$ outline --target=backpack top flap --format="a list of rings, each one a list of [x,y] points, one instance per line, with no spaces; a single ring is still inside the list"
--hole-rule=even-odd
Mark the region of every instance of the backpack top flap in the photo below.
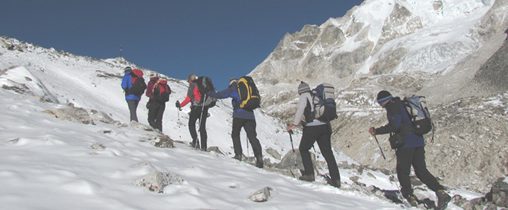
[[[324,122],[328,122],[337,118],[336,109],[335,96],[335,92],[334,87],[328,83],[324,83],[317,86],[313,91],[313,100],[315,112],[315,118],[319,120]]]
[[[405,106],[411,118],[411,120],[415,121],[416,120],[430,118],[430,114],[426,106],[424,98],[426,97],[422,96],[417,96],[413,95],[413,96],[404,98]]]
[[[322,83],[315,88],[315,94],[323,100],[325,100],[330,99],[335,100],[335,90],[333,86],[331,84],[327,83]]]
[[[211,79],[210,78],[205,76],[202,76],[197,79],[196,83],[201,94],[203,95],[211,91],[215,91],[215,89]]]
[[[196,83],[198,87],[198,89],[201,94],[205,101],[200,103],[199,106],[213,107],[216,103],[216,99],[211,97],[208,97],[206,94],[211,91],[215,91],[215,89],[211,79],[210,78],[205,76],[200,76],[196,81]]]

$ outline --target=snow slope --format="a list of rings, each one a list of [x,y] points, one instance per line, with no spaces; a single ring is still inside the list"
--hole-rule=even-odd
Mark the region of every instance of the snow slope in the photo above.
[[[164,132],[174,139],[182,141],[170,150],[152,146],[159,133],[146,130],[146,126],[134,123],[128,124],[128,112],[120,85],[122,70],[125,65],[133,65],[122,59],[110,59],[103,61],[38,47],[12,39],[0,38],[0,114],[3,118],[0,122],[0,181],[2,187],[0,194],[1,209],[204,209],[392,209],[399,209],[397,205],[364,192],[352,190],[350,177],[355,176],[368,185],[375,184],[383,189],[394,190],[397,186],[390,182],[388,176],[377,172],[363,174],[353,170],[340,170],[345,189],[338,189],[325,185],[321,178],[315,183],[302,182],[290,177],[256,168],[248,164],[231,159],[232,146],[230,138],[231,108],[228,101],[223,101],[213,108],[208,122],[209,146],[218,146],[226,154],[199,152],[188,147],[189,136],[186,124],[188,108],[179,113],[172,106],[176,100],[182,100],[186,89],[185,82],[170,79],[170,85],[174,92],[167,106],[164,118]],[[256,115],[258,124],[258,135],[264,150],[271,148],[284,155],[291,148],[287,133],[282,132],[282,123],[258,111]],[[156,172],[171,173],[183,178],[183,182],[170,185],[163,189],[161,193],[154,193],[139,185],[140,179]],[[54,117],[57,110],[70,109],[78,116],[81,108],[92,113],[104,114],[99,120],[85,121]],[[272,198],[266,203],[256,203],[249,200],[248,196],[266,186],[273,189]],[[138,116],[142,124],[146,116],[145,97],[138,108]],[[349,157],[336,153],[338,160],[350,161]],[[280,161],[264,152],[265,160]],[[252,156],[252,152],[247,150],[243,136],[244,154]],[[293,144],[298,145],[298,133]]]
[[[177,144],[175,149],[165,149],[157,148],[143,140],[154,134],[132,127],[119,127],[108,124],[87,125],[56,119],[42,111],[57,108],[63,105],[41,102],[34,98],[1,90],[0,95],[0,111],[2,118],[0,125],[0,167],[0,182],[2,186],[0,193],[1,208],[13,210],[18,209],[201,209],[205,208],[222,209],[308,209],[312,208],[325,209],[396,209],[396,206],[385,201],[357,193],[344,191],[317,184],[304,183],[236,161],[228,157],[195,151],[182,144]],[[151,192],[134,184],[135,180],[153,171],[172,171],[185,180],[182,184],[167,186],[161,194]],[[255,203],[247,199],[250,194],[268,185],[273,188],[273,199],[265,203]],[[92,149],[93,144],[102,144],[104,149]],[[103,133],[107,129],[111,133]]]

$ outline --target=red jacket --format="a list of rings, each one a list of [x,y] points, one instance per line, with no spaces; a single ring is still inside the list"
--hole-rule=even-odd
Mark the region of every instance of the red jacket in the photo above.
[[[192,102],[192,105],[195,105],[200,103],[202,97],[196,84],[197,83],[192,82],[189,86],[189,87],[186,98],[184,99],[180,105],[182,107],[186,106],[189,102]]]

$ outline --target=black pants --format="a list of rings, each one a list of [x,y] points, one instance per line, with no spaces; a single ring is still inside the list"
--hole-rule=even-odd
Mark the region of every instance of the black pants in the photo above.
[[[155,102],[157,101],[149,101],[147,105],[148,111],[148,119],[149,125],[153,128],[157,129],[162,132],[162,124],[163,114],[165,110],[165,103]]]
[[[425,159],[425,155],[424,147],[420,147],[416,148],[400,148],[396,150],[397,164],[396,168],[398,177],[401,187],[401,192],[404,197],[406,197],[414,193],[411,184],[409,174],[410,176],[410,172],[411,166],[413,166],[416,176],[433,191],[439,190],[443,188],[438,182],[434,176],[427,170]]]
[[[130,113],[130,121],[134,121],[138,122],[137,114],[136,112],[139,102],[139,100],[127,100],[128,105]]]
[[[240,137],[240,133],[242,128],[243,127],[247,135],[247,137],[252,147],[254,154],[256,158],[262,158],[262,150],[261,145],[258,139],[257,140],[256,125],[256,121],[247,119],[233,118],[232,130],[232,134],[231,135],[233,143],[235,155],[242,155],[242,149]]]
[[[190,113],[188,126],[192,139],[192,144],[195,145],[199,142],[197,142],[196,122],[199,118],[200,124],[199,128],[201,143],[201,149],[206,151],[207,147],[207,137],[206,124],[206,120],[208,116],[208,109],[207,107],[193,106]]]
[[[302,158],[304,169],[304,174],[314,174],[314,171],[310,153],[309,150],[317,140],[317,142],[321,152],[327,163],[331,179],[334,180],[340,181],[340,176],[338,168],[331,146],[331,126],[328,124],[324,125],[314,126],[308,126],[304,127],[303,132],[302,138],[300,143],[299,148]]]

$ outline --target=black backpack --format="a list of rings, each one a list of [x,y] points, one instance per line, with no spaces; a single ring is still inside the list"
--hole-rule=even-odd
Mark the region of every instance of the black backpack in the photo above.
[[[424,96],[416,96],[414,95],[410,97],[405,97],[402,101],[411,121],[414,128],[416,134],[421,135],[427,134],[431,131],[434,133],[434,125],[431,119],[430,113],[426,105]],[[434,135],[432,135],[432,142],[434,138]]]
[[[131,79],[132,85],[130,89],[128,90],[128,94],[133,94],[139,97],[139,96],[143,95],[144,92],[147,87],[143,77],[138,77],[135,73],[131,72]]]
[[[238,92],[240,100],[240,105],[238,106],[242,109],[249,110],[251,111],[255,109],[260,107],[261,99],[259,92],[251,76],[243,76],[238,80],[237,85]]]
[[[216,105],[216,99],[211,97],[209,97],[208,98],[207,93],[211,91],[215,92],[215,89],[212,80],[208,77],[204,76],[200,76],[195,82],[202,97],[202,102],[198,105],[208,107],[212,107]]]
[[[161,103],[165,103],[165,102],[169,101],[169,97],[171,93],[171,91],[170,87],[166,84],[157,84],[155,88],[154,86],[154,90],[152,94],[153,99]]]
[[[334,87],[331,84],[325,83],[319,85],[314,89],[313,89],[311,93],[312,97],[312,104],[308,101],[304,112],[305,119],[306,123],[311,122],[315,119],[324,122],[329,122],[333,120],[338,118],[336,108]],[[314,111],[311,110],[311,104],[314,108]]]

